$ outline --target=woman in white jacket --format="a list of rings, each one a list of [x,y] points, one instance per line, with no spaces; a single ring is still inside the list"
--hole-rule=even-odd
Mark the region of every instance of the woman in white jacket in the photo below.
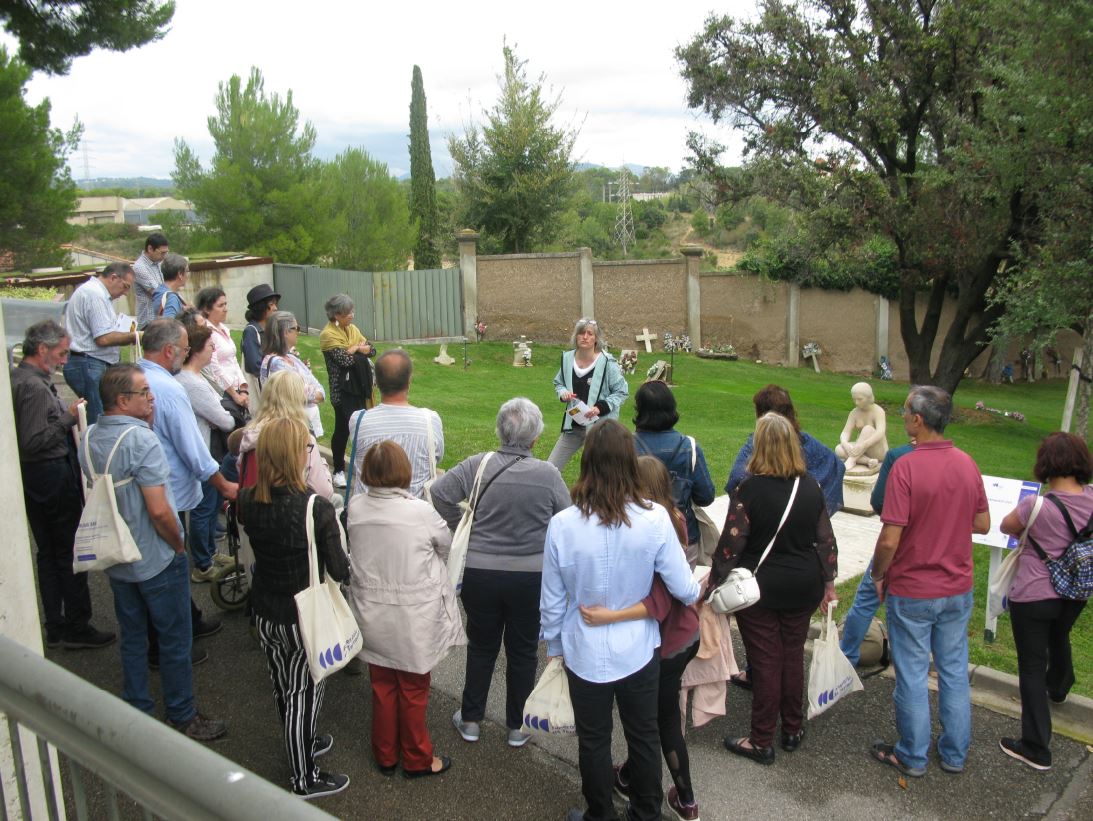
[[[387,439],[371,447],[365,455],[360,477],[369,492],[353,496],[348,508],[348,527],[352,567],[351,600],[363,637],[362,659],[369,664],[372,693],[372,747],[377,769],[384,775],[393,774],[401,758],[405,778],[439,775],[451,767],[449,757],[435,754],[425,721],[432,669],[445,657],[450,648],[467,642],[445,563],[452,539],[447,525],[431,505],[410,495],[411,465],[401,446]]]

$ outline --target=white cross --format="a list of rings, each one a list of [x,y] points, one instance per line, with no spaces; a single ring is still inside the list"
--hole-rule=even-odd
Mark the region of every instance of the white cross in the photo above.
[[[651,342],[657,338],[656,335],[650,332],[647,327],[643,327],[643,333],[635,336],[636,341],[640,342],[644,342],[646,351],[652,353],[652,347]]]

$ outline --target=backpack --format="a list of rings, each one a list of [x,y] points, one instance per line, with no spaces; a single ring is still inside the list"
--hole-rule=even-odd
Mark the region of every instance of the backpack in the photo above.
[[[1049,557],[1030,535],[1028,540],[1046,566],[1055,592],[1062,598],[1076,600],[1087,600],[1093,593],[1093,515],[1081,531],[1077,529],[1065,505],[1053,494],[1045,494],[1045,498],[1049,499],[1060,510],[1073,538],[1061,557],[1055,559]]]
[[[681,436],[680,440],[675,449],[667,460],[661,460],[668,469],[672,485],[672,494],[676,507],[683,512],[689,507],[693,485],[693,470],[685,475],[681,475],[668,466],[674,463],[688,437]],[[638,435],[634,440],[637,448],[642,455],[654,455]]]

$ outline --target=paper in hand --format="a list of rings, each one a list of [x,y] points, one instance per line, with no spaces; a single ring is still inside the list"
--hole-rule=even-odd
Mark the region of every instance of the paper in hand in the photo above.
[[[584,402],[578,399],[573,399],[567,412],[576,423],[586,427],[594,423],[600,417],[588,414],[593,408]]]

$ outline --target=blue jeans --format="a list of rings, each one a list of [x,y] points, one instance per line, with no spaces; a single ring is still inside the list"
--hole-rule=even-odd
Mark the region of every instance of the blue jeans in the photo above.
[[[213,556],[216,551],[215,535],[217,516],[222,496],[209,480],[202,483],[203,496],[197,506],[189,512],[189,548],[195,567],[204,571],[211,565]]]
[[[191,655],[192,637],[188,559],[185,554],[178,554],[161,573],[143,582],[135,583],[110,580],[120,632],[120,651],[123,675],[123,699],[131,705],[151,715],[155,706],[149,691],[148,642],[148,622],[153,623],[158,633],[160,674],[167,718],[176,723],[189,721],[196,713],[193,696]]]
[[[71,355],[68,361],[63,368],[63,374],[66,382],[77,396],[86,400],[86,412],[88,425],[93,424],[104,411],[99,390],[99,382],[104,372],[110,366],[105,362],[92,356],[82,355]]]
[[[871,560],[861,578],[851,609],[847,613],[842,630],[840,650],[855,667],[859,663],[861,646],[872,620],[881,604],[871,577],[872,563]]]
[[[896,757],[908,767],[922,768],[926,766],[931,737],[931,718],[927,683],[931,651],[937,673],[939,714],[942,731],[937,743],[938,754],[946,764],[956,768],[963,767],[971,741],[971,716],[967,628],[972,609],[973,595],[969,593],[934,599],[919,599],[890,595],[886,599],[889,636],[893,662],[896,668],[896,687],[894,695],[897,726],[900,738],[895,748]]]

